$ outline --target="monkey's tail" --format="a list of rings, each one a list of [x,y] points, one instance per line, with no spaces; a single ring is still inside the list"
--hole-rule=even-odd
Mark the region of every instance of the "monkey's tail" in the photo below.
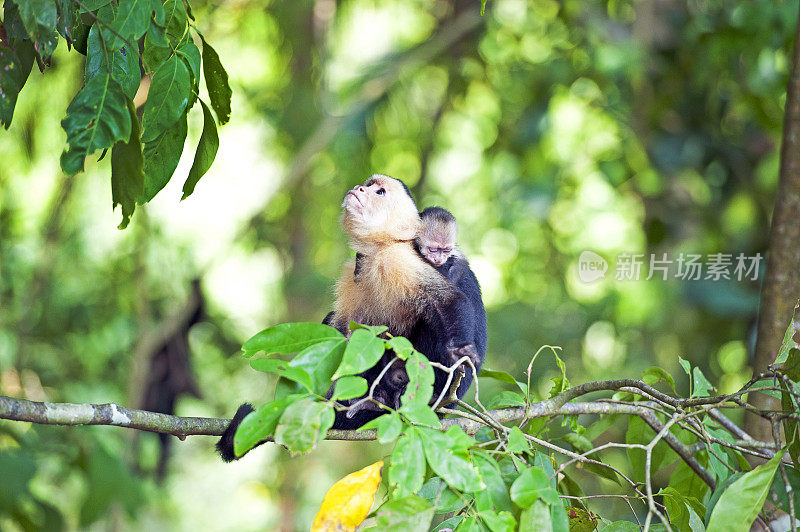
[[[220,439],[216,444],[216,448],[223,461],[230,462],[238,459],[234,451],[234,436],[237,429],[241,422],[249,413],[254,411],[253,405],[245,403],[239,407],[234,416],[222,435]]]

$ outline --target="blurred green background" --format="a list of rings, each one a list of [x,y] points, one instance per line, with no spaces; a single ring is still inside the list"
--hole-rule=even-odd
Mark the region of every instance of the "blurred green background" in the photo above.
[[[205,300],[203,316],[187,331],[190,371],[179,370],[200,395],[179,394],[175,410],[178,415],[227,416],[244,400],[267,402],[275,384],[237,355],[240,343],[262,328],[282,321],[319,321],[332,306],[332,284],[350,253],[337,221],[343,192],[376,171],[401,178],[410,186],[420,206],[443,205],[460,221],[460,243],[482,285],[490,325],[487,367],[505,370],[520,378],[531,356],[543,343],[562,346],[571,382],[638,375],[652,364],[666,368],[685,391],[678,355],[698,365],[725,392],[747,380],[759,293],[758,281],[614,280],[614,261],[620,253],[764,254],[778,168],[778,151],[797,2],[758,0],[753,2],[646,0],[490,0],[482,18],[478,1],[410,0],[193,1],[197,23],[230,73],[234,96],[232,122],[221,129],[217,161],[189,199],[178,202],[194,151],[188,148],[171,184],[119,231],[119,213],[112,213],[108,157],[71,179],[58,170],[65,135],[59,123],[82,80],[83,57],[60,46],[49,72],[31,78],[21,94],[11,129],[0,135],[0,394],[36,400],[114,403],[137,407],[146,383],[135,367],[147,367],[160,331],[176,321],[197,278]],[[163,478],[158,481],[159,437],[110,427],[61,428],[0,421],[0,529],[181,530],[307,530],[325,491],[336,479],[389,453],[378,444],[326,442],[312,455],[292,458],[273,446],[262,446],[237,464],[225,465],[214,455],[212,437],[174,438]],[[600,254],[611,264],[604,279],[588,284],[577,279],[578,256],[586,249]],[[548,361],[536,361],[536,390],[545,394],[557,369]],[[194,147],[203,126],[199,111],[190,115],[189,144]],[[480,392],[488,398],[496,389],[487,384]]]

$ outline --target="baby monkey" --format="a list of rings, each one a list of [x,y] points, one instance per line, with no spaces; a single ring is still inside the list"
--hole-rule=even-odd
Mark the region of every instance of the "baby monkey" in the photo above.
[[[464,257],[456,245],[458,226],[456,219],[449,211],[441,207],[428,207],[420,213],[424,228],[423,232],[415,241],[415,246],[420,255],[433,265],[456,285],[458,279],[454,279],[450,274],[452,267]]]
[[[456,246],[458,227],[455,217],[448,211],[441,207],[429,207],[420,212],[420,217],[423,223],[423,233],[414,240],[414,247],[421,256],[430,263],[443,275],[457,285],[462,276],[464,267],[469,268],[464,256]],[[358,280],[363,256],[357,252],[354,276]],[[457,266],[454,271],[453,266]]]
[[[419,214],[423,224],[423,232],[414,240],[414,246],[419,254],[468,297],[474,310],[479,326],[476,344],[479,356],[470,360],[479,371],[486,348],[486,319],[479,286],[466,258],[456,245],[458,230],[457,220],[450,212],[441,207],[428,207]],[[388,372],[373,394],[374,400],[397,410],[400,405],[400,398],[404,392],[408,379],[404,364],[397,364],[398,360]],[[382,411],[381,407],[371,400],[359,403],[347,413],[349,417],[362,410]],[[361,257],[357,254],[354,276],[357,282]],[[471,370],[465,367],[469,377],[468,382],[472,380]]]

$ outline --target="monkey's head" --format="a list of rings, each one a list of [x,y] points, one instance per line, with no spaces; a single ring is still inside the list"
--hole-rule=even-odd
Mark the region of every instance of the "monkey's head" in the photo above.
[[[420,252],[426,260],[436,266],[440,266],[448,260],[452,253],[456,243],[458,227],[455,217],[448,211],[440,207],[428,207],[420,213],[424,228],[417,240],[417,244]]]
[[[394,241],[411,241],[421,233],[422,225],[416,205],[407,188],[402,181],[384,175],[376,174],[367,179],[363,185],[359,185],[348,191],[342,203],[344,209],[342,221],[344,228],[355,243],[363,243],[382,244]]]

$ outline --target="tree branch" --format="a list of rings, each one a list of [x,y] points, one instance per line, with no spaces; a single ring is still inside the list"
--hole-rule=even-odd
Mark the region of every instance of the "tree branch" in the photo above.
[[[0,419],[31,422],[39,424],[56,425],[105,425],[123,427],[152,432],[174,435],[182,439],[190,435],[221,435],[230,420],[219,418],[181,417],[119,406],[113,403],[101,404],[84,404],[39,402],[0,396]]]
[[[653,407],[659,405],[676,410],[672,423],[690,419],[701,412],[685,410],[708,404],[703,410],[711,411],[722,426],[754,448],[771,448],[774,444],[753,439],[715,409],[738,394],[704,398],[681,399],[669,396],[634,378],[591,382],[568,389],[552,398],[522,406],[479,412],[479,417],[464,412],[442,409],[444,413],[455,414],[460,417],[444,419],[442,423],[445,429],[457,424],[468,434],[475,434],[481,427],[545,417],[584,415],[633,415],[641,418],[660,436],[702,480],[713,489],[715,484],[713,476],[694,458],[696,449],[683,443],[666,428],[653,411]],[[123,407],[113,404],[82,404],[39,402],[0,396],[0,419],[55,425],[109,425],[178,436],[181,440],[190,435],[221,435],[230,420],[219,418],[182,417]],[[596,391],[615,391],[623,388],[641,391],[652,402],[630,403],[615,402],[606,399],[586,402],[570,402],[579,397]],[[328,430],[327,439],[356,441],[375,440],[377,435],[375,430]],[[763,376],[758,376],[742,389],[747,389],[749,384]],[[718,440],[720,444],[731,445]]]

